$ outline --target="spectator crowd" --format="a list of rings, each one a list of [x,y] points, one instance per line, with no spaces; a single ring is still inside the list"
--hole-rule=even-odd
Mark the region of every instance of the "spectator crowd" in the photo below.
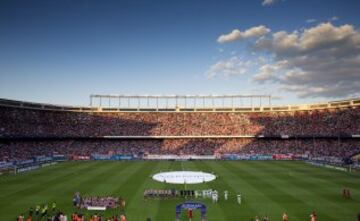
[[[35,110],[5,107],[0,107],[0,137],[78,137],[111,136],[191,136],[214,135],[265,135],[314,136],[331,136],[360,134],[360,108],[333,109],[277,112],[251,112],[247,113],[241,112],[80,112],[58,111]]]
[[[200,155],[235,154],[304,154],[314,157],[328,156],[332,157],[345,158],[360,152],[360,139],[351,139],[335,138],[340,135],[360,135],[360,108],[333,109],[279,112],[255,112],[243,113],[231,112],[98,112],[83,112],[53,111],[4,107],[0,107],[0,138],[12,139],[5,141],[0,141],[0,162],[19,161],[28,159],[38,155],[49,156],[57,155],[76,156],[90,156],[95,153],[100,154],[140,155],[155,154],[191,154]],[[111,139],[89,139],[101,136],[190,136],[190,138],[134,139],[115,140]],[[220,136],[246,136],[244,135],[285,136],[293,136],[298,137],[291,139],[237,138],[225,138]],[[26,142],[18,138],[36,138]],[[45,140],[51,137],[59,140]],[[201,136],[211,136],[211,138],[201,138]],[[191,136],[200,136],[200,138],[191,138]],[[310,136],[302,139],[298,136]]]

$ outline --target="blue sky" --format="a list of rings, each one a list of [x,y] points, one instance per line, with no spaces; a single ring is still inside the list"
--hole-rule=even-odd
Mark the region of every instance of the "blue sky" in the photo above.
[[[294,89],[289,89],[281,76],[261,83],[253,79],[265,64],[257,62],[260,58],[273,65],[280,61],[280,53],[274,49],[254,50],[253,46],[260,37],[274,38],[273,34],[281,31],[302,33],[304,29],[310,29],[327,22],[335,29],[347,24],[352,26],[354,30],[351,35],[356,37],[360,24],[360,2],[347,0],[320,0],[312,1],[278,0],[264,6],[262,0],[237,1],[192,0],[172,1],[167,0],[91,1],[57,1],[1,0],[0,5],[0,97],[5,98],[51,103],[88,105],[88,95],[93,93],[108,94],[229,94],[270,93],[281,98],[274,103],[303,103],[326,100],[334,100],[347,97],[337,92],[321,93],[314,97]],[[263,26],[272,31],[265,35],[247,39],[243,38],[224,43],[217,42],[219,36],[228,34],[236,28],[241,32],[257,26]],[[209,70],[216,64],[231,64],[236,61],[234,74],[227,74],[220,68],[210,77]],[[357,96],[358,83],[350,89],[342,86],[338,90],[347,90],[350,97]],[[306,68],[294,65],[278,72],[287,72]],[[320,81],[316,88],[326,88],[326,84]],[[316,91],[315,85],[300,89]],[[341,60],[343,55],[336,55],[334,59]],[[359,52],[355,50],[354,55],[360,59]],[[333,75],[343,76],[340,70]],[[360,70],[356,62],[353,70]],[[360,76],[355,74],[354,79],[360,80]],[[355,41],[355,49],[360,44]],[[319,76],[322,72],[310,76]],[[326,82],[330,87],[333,82]],[[307,73],[314,71],[310,69]]]

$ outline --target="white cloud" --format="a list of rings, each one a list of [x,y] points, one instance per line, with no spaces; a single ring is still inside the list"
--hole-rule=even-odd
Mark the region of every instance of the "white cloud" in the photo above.
[[[259,56],[258,58],[257,56],[257,60],[258,64],[262,65],[263,64],[267,63],[267,59],[263,56]]]
[[[262,5],[265,6],[269,6],[274,4],[277,0],[263,0]]]
[[[310,18],[312,19],[307,19],[306,22],[309,23],[313,23],[317,22],[317,19],[316,19]]]
[[[277,84],[286,91],[294,92],[300,97],[330,97],[334,98],[347,97],[350,95],[356,96],[360,95],[360,33],[351,25],[334,26],[332,23],[323,23],[311,28],[290,33],[283,31],[279,31],[272,34],[271,37],[262,37],[257,40],[254,49],[275,55],[272,63],[265,64],[260,67],[258,73],[252,79],[259,83],[264,83],[269,82]]]
[[[322,50],[333,49],[328,52],[333,54],[335,49],[338,53],[342,49],[349,49],[349,47],[355,46],[354,50],[355,50],[360,40],[360,34],[350,25],[345,25],[337,27],[332,25],[331,23],[323,23],[314,27],[300,31],[295,31],[291,33],[287,33],[286,31],[280,31],[273,33],[271,38],[261,38],[256,42],[255,47],[260,50],[267,50],[274,53],[278,56],[289,56],[290,54],[299,55],[317,51],[318,52]],[[344,48],[339,47],[340,43]]]
[[[299,40],[302,50],[315,50],[323,48],[327,48],[337,46],[336,44],[339,43],[341,44],[346,42],[348,40],[352,41],[352,39],[356,33],[352,25],[345,25],[337,27],[334,26],[330,23],[324,23],[304,31],[302,35]],[[357,37],[360,37],[359,33],[357,33]]]
[[[336,16],[334,16],[329,19],[331,21],[336,21],[340,19]]]
[[[248,38],[259,37],[263,36],[270,32],[270,29],[262,25],[254,27],[248,29],[244,31],[243,32],[237,29],[235,29],[231,32],[227,34],[224,34],[218,37],[217,41],[220,43],[225,43]]]
[[[332,17],[327,19],[327,22],[331,22],[339,20],[340,19],[336,16],[334,16]],[[311,19],[307,19],[306,22],[307,23],[314,23],[318,22],[318,20],[314,18],[309,18]]]
[[[259,67],[259,73],[258,73],[253,76],[253,80],[259,83],[264,83],[270,81],[271,81],[275,82],[279,80],[276,74],[277,74],[287,65],[287,61],[286,60],[282,60],[273,64],[264,64]]]
[[[236,56],[234,56],[229,59],[219,61],[210,67],[206,72],[207,77],[214,77],[218,75],[221,75],[227,77],[233,75],[241,75],[247,73],[249,68],[251,67],[251,62],[249,61],[245,61],[240,58]]]
[[[273,5],[278,2],[280,2],[280,0],[263,0],[262,2],[262,6],[269,6]],[[283,2],[287,0],[281,0]]]

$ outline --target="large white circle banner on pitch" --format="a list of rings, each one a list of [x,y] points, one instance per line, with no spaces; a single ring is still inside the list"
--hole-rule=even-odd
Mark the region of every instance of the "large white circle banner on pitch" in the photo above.
[[[208,182],[212,181],[216,179],[216,176],[210,173],[207,173],[199,171],[173,171],[169,172],[163,172],[155,174],[152,178],[157,181],[159,182],[163,182],[173,184],[196,184]]]

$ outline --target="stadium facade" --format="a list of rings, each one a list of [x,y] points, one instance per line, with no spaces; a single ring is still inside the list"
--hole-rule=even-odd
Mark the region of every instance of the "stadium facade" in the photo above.
[[[360,106],[360,98],[350,99],[310,104],[288,105],[272,105],[272,99],[271,95],[185,95],[155,96],[147,95],[90,95],[90,106],[79,106],[59,105],[21,101],[5,99],[0,99],[0,106],[11,107],[45,110],[64,111],[99,112],[156,112],[154,111],[164,112],[247,112],[282,111],[313,110],[324,109],[350,108]],[[159,107],[159,100],[164,102],[167,104],[164,109]],[[220,100],[221,104],[216,106],[215,100]],[[193,106],[189,103],[190,107],[186,107],[187,102],[193,102]],[[145,100],[147,104],[142,106],[141,100]],[[225,102],[230,100],[231,105],[226,105]],[[150,102],[155,99],[155,104]],[[185,104],[181,107],[181,101]],[[134,106],[130,105],[135,102]],[[248,102],[246,106],[246,99]],[[169,99],[171,103],[169,105]]]

